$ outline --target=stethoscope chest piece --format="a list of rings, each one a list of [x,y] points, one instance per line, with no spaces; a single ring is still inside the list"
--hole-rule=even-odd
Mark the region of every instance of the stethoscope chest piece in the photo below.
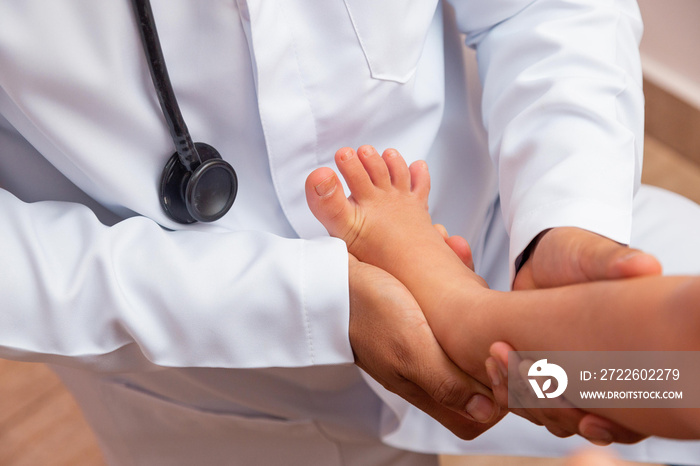
[[[199,165],[188,170],[181,161],[181,156],[176,152],[168,161],[163,170],[160,187],[160,199],[162,207],[171,218],[179,223],[188,224],[199,222],[210,222],[218,220],[226,214],[234,202],[237,194],[238,184],[237,175],[231,165],[224,161],[213,147],[204,143],[198,142],[194,145],[201,161]]]
[[[238,183],[236,173],[230,164],[222,159],[219,153],[210,145],[200,142],[194,143],[190,135],[179,108],[166,67],[149,0],[131,0],[134,10],[142,43],[157,96],[171,135],[176,151],[166,164],[162,174],[160,186],[160,203],[168,217],[179,223],[188,224],[199,222],[213,222],[224,216],[231,207],[237,195]]]

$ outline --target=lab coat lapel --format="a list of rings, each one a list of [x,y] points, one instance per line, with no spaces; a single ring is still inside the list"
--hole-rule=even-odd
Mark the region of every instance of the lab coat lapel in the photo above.
[[[294,229],[301,237],[318,236],[324,234],[321,224],[312,220],[305,200],[303,187],[305,178],[318,164],[316,155],[317,135],[313,113],[304,86],[296,55],[294,34],[287,9],[294,7],[282,0],[249,0],[246,5],[239,0],[244,21],[249,21],[244,27],[248,33],[255,72],[259,108],[273,183],[283,210]]]

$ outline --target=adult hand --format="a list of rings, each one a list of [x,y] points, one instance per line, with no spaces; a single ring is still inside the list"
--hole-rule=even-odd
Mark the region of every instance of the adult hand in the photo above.
[[[536,238],[530,248],[530,254],[516,276],[513,286],[514,290],[540,289],[594,281],[660,274],[661,266],[656,258],[642,251],[633,249],[591,232],[573,227],[561,227],[545,231]],[[544,425],[552,432],[560,436],[567,436],[577,433],[598,444],[615,442],[633,443],[645,438],[640,435],[603,418],[579,410],[555,409],[529,410],[517,410],[518,414],[536,423]]]
[[[587,413],[575,407],[564,400],[560,400],[557,408],[515,408],[510,411],[538,425],[543,425],[553,434],[560,437],[567,437],[577,434],[598,445],[605,445],[613,442],[624,443],[636,443],[645,437],[604,418]],[[532,396],[528,385],[524,378],[520,380],[511,381],[508,377],[508,352],[516,350],[504,342],[495,342],[490,349],[490,356],[486,362],[486,370],[490,378],[493,392],[497,402],[503,407],[508,406],[509,386],[514,397],[525,396]],[[556,400],[549,400],[550,404]]]
[[[390,391],[394,392],[436,419],[460,438],[473,439],[497,423],[502,416],[490,389],[460,370],[446,355],[435,338],[419,306],[409,291],[394,277],[381,269],[359,261],[350,255],[349,270],[350,298],[350,341],[354,352],[356,364]]]
[[[516,290],[548,288],[592,281],[625,278],[647,275],[661,274],[661,265],[655,257],[639,250],[627,247],[602,236],[582,229],[571,227],[561,227],[548,230],[538,236],[530,247],[529,257],[522,266],[515,279],[513,287]]]

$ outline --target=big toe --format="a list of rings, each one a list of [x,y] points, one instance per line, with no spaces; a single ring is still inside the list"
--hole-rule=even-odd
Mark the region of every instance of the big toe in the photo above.
[[[343,239],[351,224],[353,216],[353,207],[345,196],[340,182],[334,171],[326,166],[313,171],[307,178],[305,188],[308,206],[314,215],[324,226],[331,235]]]

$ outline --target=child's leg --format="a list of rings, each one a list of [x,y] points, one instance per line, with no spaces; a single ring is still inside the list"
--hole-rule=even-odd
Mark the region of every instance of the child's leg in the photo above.
[[[362,146],[357,154],[350,149],[341,149],[336,155],[336,162],[352,193],[352,197],[346,199],[332,170],[325,168],[314,171],[307,179],[307,197],[311,210],[332,235],[344,239],[350,252],[360,260],[383,268],[403,282],[416,298],[437,338],[449,356],[468,373],[488,383],[483,363],[487,358],[489,345],[495,341],[508,341],[520,350],[675,350],[699,349],[697,333],[700,296],[700,279],[651,277],[619,281],[599,282],[545,290],[502,293],[487,289],[482,280],[460,262],[434,228],[426,208],[429,188],[429,177],[425,164],[420,162],[408,167],[396,151],[387,150],[382,159],[371,147]]]

